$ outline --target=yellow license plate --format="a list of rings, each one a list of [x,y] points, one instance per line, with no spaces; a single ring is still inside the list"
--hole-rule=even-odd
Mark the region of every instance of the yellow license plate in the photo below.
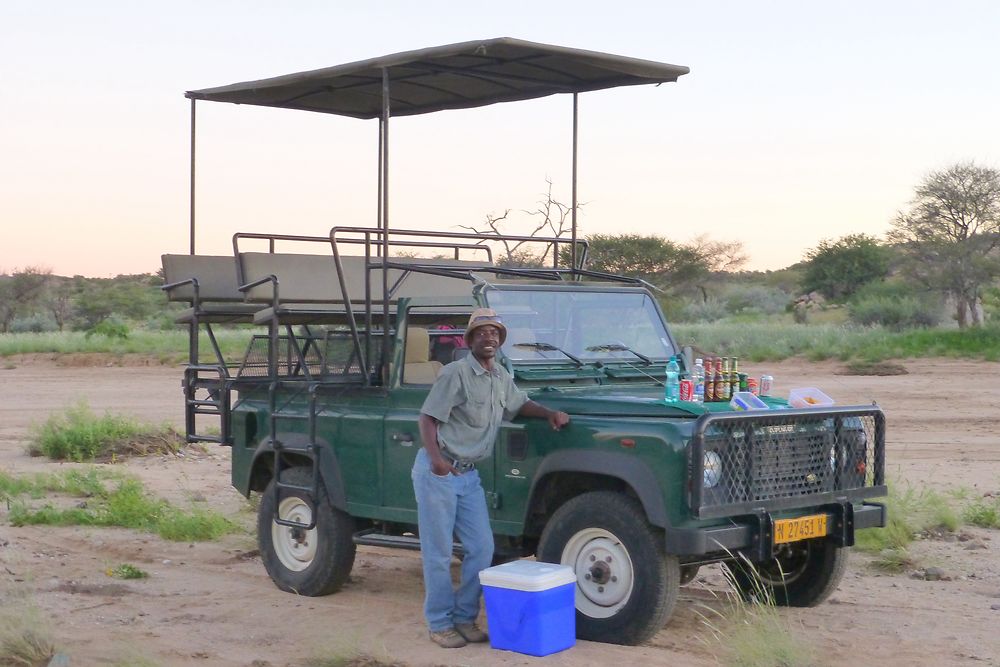
[[[827,514],[812,515],[791,519],[779,519],[774,522],[774,544],[788,543],[827,535]]]

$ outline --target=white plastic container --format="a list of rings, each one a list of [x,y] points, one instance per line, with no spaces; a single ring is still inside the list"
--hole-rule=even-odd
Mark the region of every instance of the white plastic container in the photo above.
[[[736,411],[763,410],[769,409],[769,406],[757,396],[750,392],[746,391],[734,392],[730,402],[731,408]]]
[[[483,588],[491,647],[495,649],[510,650],[529,655],[542,656],[564,650],[575,644],[575,593],[576,575],[570,566],[526,560],[517,560],[483,570],[478,574]]]
[[[835,403],[833,399],[817,388],[811,387],[805,387],[803,388],[791,388],[788,400],[792,408],[826,407],[833,406]]]

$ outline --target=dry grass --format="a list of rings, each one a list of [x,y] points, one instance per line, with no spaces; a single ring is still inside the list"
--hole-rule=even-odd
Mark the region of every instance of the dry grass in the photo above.
[[[697,612],[710,637],[705,643],[720,664],[729,667],[817,667],[821,664],[812,646],[801,637],[809,636],[802,628],[792,628],[793,622],[776,605],[771,591],[758,577],[754,577],[754,588],[748,596],[749,601],[739,594],[737,582],[728,568],[722,569],[732,590],[716,599],[721,605],[711,606],[705,605]],[[757,573],[754,565],[742,557],[741,567],[750,572]]]
[[[56,652],[57,648],[51,631],[47,623],[43,621],[34,605],[22,595],[5,595],[4,605],[0,610],[0,665],[15,667],[37,667],[47,665]]]

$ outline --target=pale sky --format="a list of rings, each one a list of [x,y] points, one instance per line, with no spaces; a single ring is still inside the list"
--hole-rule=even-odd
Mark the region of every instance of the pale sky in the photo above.
[[[223,1],[0,0],[0,272],[38,265],[61,275],[105,276],[156,271],[160,254],[188,251],[189,102],[184,91],[308,70],[428,46],[505,36],[690,66],[677,83],[587,93],[580,95],[580,233],[655,233],[683,243],[699,234],[743,243],[754,269],[779,269],[795,262],[822,240],[860,232],[881,235],[926,173],[964,159],[1000,168],[1000,3],[994,1],[692,2],[451,2]],[[198,103],[198,252],[228,255],[236,231],[264,231],[324,236],[332,225],[375,226],[377,123],[298,111]],[[570,201],[571,96],[561,95],[540,100],[393,120],[391,124],[391,226],[451,231],[505,210],[532,208],[551,177],[556,199]]]

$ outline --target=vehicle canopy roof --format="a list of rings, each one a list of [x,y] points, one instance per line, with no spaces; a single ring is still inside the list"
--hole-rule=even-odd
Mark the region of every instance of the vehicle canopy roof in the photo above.
[[[382,114],[383,70],[392,83],[390,104],[392,116],[415,115],[443,110],[479,107],[496,103],[531,99],[561,93],[576,93],[622,86],[671,82],[690,71],[687,67],[579,49],[556,46],[505,37],[467,42],[410,51],[319,69],[259,80],[186,92],[186,97],[193,99],[305,110],[368,119],[377,118]]]

